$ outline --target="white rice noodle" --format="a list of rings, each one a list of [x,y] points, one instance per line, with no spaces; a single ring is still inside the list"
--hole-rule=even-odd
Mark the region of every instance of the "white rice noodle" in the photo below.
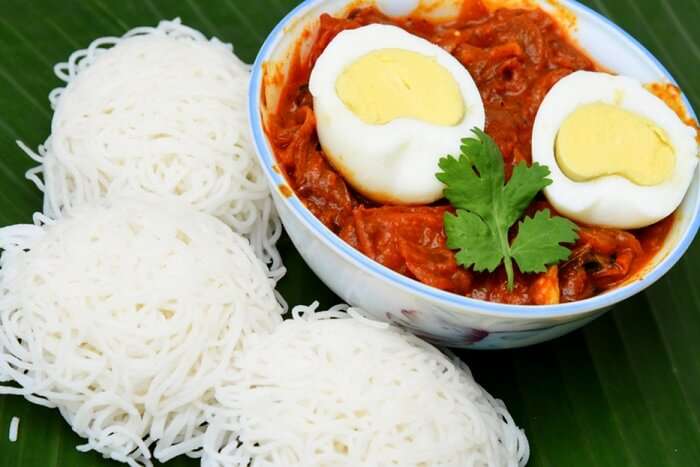
[[[353,318],[340,307],[317,313],[315,304],[310,307],[298,307],[293,310],[294,320],[285,321],[273,334],[254,337],[236,362],[238,369],[234,377],[215,392],[222,407],[214,411],[205,438],[202,467],[391,467],[518,467],[527,464],[530,450],[525,435],[514,423],[503,402],[492,397],[475,382],[468,368],[456,358],[450,358],[429,344],[396,328],[369,323],[367,318]]]
[[[17,441],[18,437],[20,419],[17,417],[12,417],[9,428],[9,435],[8,435],[10,443],[14,443]]]
[[[0,381],[14,381],[16,385],[0,385],[0,394],[17,394],[46,407],[57,407],[76,433],[87,440],[80,450],[95,450],[107,457],[133,465],[150,465],[152,456],[162,462],[181,454],[199,456],[207,415],[215,404],[214,389],[230,376],[232,366],[251,334],[271,332],[282,321],[283,308],[278,304],[265,266],[255,255],[248,242],[217,219],[177,201],[140,196],[136,198],[117,198],[76,208],[53,224],[0,228],[0,330]]]
[[[273,277],[278,278],[285,273],[275,244],[281,233],[281,225],[274,210],[266,181],[256,159],[249,132],[247,112],[247,95],[250,67],[237,58],[231,45],[207,37],[175,20],[162,22],[156,27],[142,27],[131,30],[123,36],[97,39],[87,49],[75,51],[66,62],[55,65],[55,74],[67,84],[50,92],[50,102],[55,111],[51,135],[36,153],[20,142],[20,147],[41,166],[28,171],[27,176],[45,193],[43,213],[52,219],[101,197],[134,193],[149,193],[179,198],[199,210],[216,216],[250,240],[257,255],[270,264]]]

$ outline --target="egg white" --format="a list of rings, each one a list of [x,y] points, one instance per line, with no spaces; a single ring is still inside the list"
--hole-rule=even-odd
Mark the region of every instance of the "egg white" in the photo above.
[[[330,162],[354,188],[365,196],[376,201],[394,204],[427,204],[442,198],[444,185],[436,179],[439,159],[448,154],[459,154],[461,138],[470,136],[473,128],[484,129],[485,111],[479,92],[470,74],[457,59],[436,45],[394,26],[374,24],[342,32],[334,38],[317,61],[311,74],[309,88],[313,97],[319,140]],[[347,66],[372,51],[392,48],[408,50],[432,57],[452,75],[458,85],[465,104],[465,117],[455,126],[441,126],[410,118],[399,118],[383,125],[373,125],[365,123],[347,108],[336,93],[336,82]]]
[[[563,215],[586,224],[624,229],[640,228],[657,222],[674,212],[682,201],[694,176],[698,161],[698,148],[695,129],[688,126],[659,98],[644,88],[641,82],[631,78],[603,73],[578,71],[560,80],[544,98],[535,120],[532,137],[532,160],[550,168],[553,183],[544,190],[548,201]],[[652,121],[666,132],[675,151],[675,166],[671,178],[662,184],[651,186],[638,185],[621,176],[615,175],[601,177],[590,181],[576,182],[570,179],[563,173],[555,159],[555,142],[559,129],[570,114],[583,105],[598,102],[616,105]]]

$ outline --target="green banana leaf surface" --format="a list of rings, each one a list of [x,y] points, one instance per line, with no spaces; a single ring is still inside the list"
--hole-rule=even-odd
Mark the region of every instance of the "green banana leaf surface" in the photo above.
[[[649,290],[617,306],[612,312],[580,331],[555,341],[526,349],[492,352],[460,352],[486,390],[505,401],[518,424],[526,430],[532,449],[531,467],[700,467],[700,286],[694,281],[700,277],[700,243],[695,243],[678,266]],[[122,34],[130,28],[180,16],[185,23],[234,44],[238,56],[251,63],[268,32],[298,1],[291,0],[49,0],[0,0],[0,226],[31,222],[32,213],[41,208],[41,193],[24,178],[24,172],[34,164],[14,144],[19,139],[36,148],[49,135],[51,112],[46,94],[60,83],[52,72],[53,64],[65,60],[73,50],[86,47],[96,37]],[[646,45],[671,71],[696,109],[700,109],[700,27],[700,0],[588,0],[584,2],[613,20]],[[74,448],[81,442],[56,411],[34,406],[19,397],[0,396],[0,467],[90,467],[118,465],[93,453],[81,454]],[[291,305],[319,300],[326,307],[338,301],[305,264],[288,239],[281,240],[281,251],[289,271],[279,288]],[[21,417],[18,442],[10,444],[7,434],[12,416]],[[174,466],[197,466],[199,461],[182,457],[169,463]]]

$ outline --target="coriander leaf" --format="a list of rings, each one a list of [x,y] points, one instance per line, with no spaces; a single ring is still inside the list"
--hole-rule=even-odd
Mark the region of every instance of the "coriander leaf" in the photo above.
[[[550,211],[546,209],[536,213],[534,217],[528,217],[519,224],[518,234],[511,246],[511,254],[522,272],[545,272],[549,265],[568,259],[571,253],[569,249],[561,245],[561,243],[574,243],[578,236],[576,232],[578,228],[573,222],[561,217],[550,217]]]
[[[505,205],[505,210],[509,216],[504,220],[508,225],[512,225],[518,220],[537,194],[544,188],[552,183],[548,176],[551,174],[549,168],[536,163],[528,167],[525,162],[520,162],[514,169],[510,179],[504,190],[503,196]]]
[[[467,267],[473,266],[474,270],[493,272],[502,262],[503,256],[499,239],[490,230],[488,226],[479,216],[463,210],[458,210],[456,216],[446,212],[444,218],[444,225],[448,240],[447,245],[450,249],[461,250],[455,255],[458,263]]]
[[[493,205],[499,201],[498,196],[503,187],[504,182],[503,159],[494,141],[484,133],[477,129],[473,129],[478,138],[466,138],[462,140],[461,155],[458,160],[451,156],[441,159],[439,166],[443,171],[437,174],[437,178],[446,185],[444,192],[445,197],[457,208],[470,211],[487,220]]]
[[[543,271],[544,266],[567,258],[571,252],[560,244],[576,240],[575,225],[566,219],[539,214],[521,224],[518,237],[511,247],[509,240],[509,230],[521,217],[538,192],[551,183],[549,168],[535,163],[529,168],[524,162],[515,167],[509,182],[505,183],[503,157],[496,143],[480,129],[473,129],[474,137],[463,139],[460,157],[448,156],[439,161],[441,171],[436,176],[445,185],[444,194],[457,211],[457,215],[445,214],[445,229],[448,247],[459,251],[455,257],[460,265],[473,268],[478,271],[492,271],[503,262],[505,267],[509,290],[514,286],[513,260],[515,260],[523,273]]]

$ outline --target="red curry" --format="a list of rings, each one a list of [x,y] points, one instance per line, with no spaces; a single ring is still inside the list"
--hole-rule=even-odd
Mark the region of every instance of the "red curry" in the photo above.
[[[344,240],[367,256],[396,271],[434,287],[477,299],[514,304],[551,304],[585,299],[622,283],[646,265],[659,250],[673,223],[672,217],[641,230],[628,231],[582,226],[570,259],[538,275],[516,273],[516,284],[512,291],[507,290],[505,274],[501,267],[493,273],[477,273],[457,265],[453,252],[446,247],[442,216],[451,208],[444,202],[433,205],[412,207],[376,205],[355,193],[327,161],[317,139],[312,98],[307,87],[310,74],[317,58],[340,31],[375,23],[393,24],[439,45],[452,54],[468,69],[478,86],[485,106],[487,118],[486,132],[495,139],[504,156],[507,178],[518,161],[531,162],[531,131],[538,108],[546,93],[559,79],[576,70],[597,70],[595,63],[574,45],[553,18],[541,10],[503,9],[490,12],[478,1],[466,2],[459,19],[446,25],[412,17],[399,20],[387,17],[374,8],[357,8],[342,19],[323,14],[311,51],[303,56],[298,48],[285,81],[277,110],[267,123],[267,131],[280,165],[293,189],[315,216]],[[541,195],[530,207],[528,214],[551,207]]]

